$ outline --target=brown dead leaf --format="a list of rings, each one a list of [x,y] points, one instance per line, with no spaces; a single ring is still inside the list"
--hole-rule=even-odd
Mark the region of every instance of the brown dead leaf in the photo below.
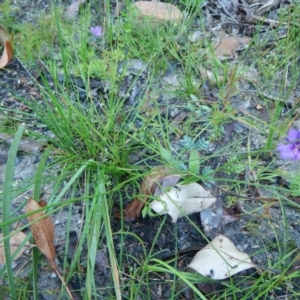
[[[46,216],[42,210],[36,213],[28,216],[28,220],[31,224],[30,227],[36,244],[38,248],[47,258],[51,265],[54,270],[56,270],[55,257],[56,256],[54,242],[54,227],[53,222],[50,216]],[[43,207],[37,202],[32,198],[30,198],[26,206],[26,213],[30,213],[40,209]]]
[[[175,6],[171,4],[162,2],[152,1],[138,1],[134,3],[135,7],[139,10],[140,14],[139,18],[140,17],[146,16],[151,17],[152,17],[157,20],[164,21],[178,21],[180,22],[182,20],[183,16],[182,12]]]
[[[219,38],[219,40],[215,48],[215,54],[217,58],[232,57],[236,56],[235,55],[235,52],[238,48],[239,44],[238,40],[234,37],[233,36],[229,36],[225,34],[221,34]]]
[[[74,1],[70,6],[69,5],[65,13],[65,17],[67,18],[71,18],[76,17],[77,14],[79,10],[80,5],[85,3],[87,1],[85,0],[76,0],[78,1]]]
[[[244,37],[246,38],[241,38],[229,35],[224,32],[220,32],[220,36],[219,36],[217,44],[215,46],[215,54],[217,58],[222,59],[226,58],[227,57],[232,58],[236,56],[236,51],[246,48],[250,42],[250,38]]]
[[[35,213],[28,216],[28,220],[31,224],[30,226],[36,245],[41,252],[46,256],[51,266],[55,272],[58,276],[65,287],[68,294],[71,300],[74,300],[74,297],[72,295],[63,278],[56,267],[55,258],[56,255],[54,243],[54,225],[52,220],[50,216],[44,215],[44,211],[40,211]],[[46,206],[46,201],[42,200],[40,202],[36,202],[33,198],[30,198],[26,206],[26,213],[31,213],[42,208]]]
[[[140,215],[140,213],[144,205],[148,200],[148,196],[153,194],[157,186],[159,186],[162,182],[162,178],[169,176],[172,171],[170,169],[163,167],[158,167],[154,169],[143,179],[143,181],[141,185],[141,194],[144,196],[141,198],[137,198],[135,199],[125,207],[124,211],[125,221],[130,222],[131,222],[137,219]]]
[[[10,252],[12,256],[17,249],[22,243],[25,240],[26,236],[27,235],[20,231],[18,232],[17,232],[10,237]],[[5,263],[5,258],[4,243],[2,240],[0,243],[0,263]],[[18,259],[23,253],[26,249],[27,248],[26,245],[29,245],[28,241],[25,245],[18,253],[15,257],[14,259]],[[0,240],[4,239],[3,238],[3,234],[1,232],[0,234]]]
[[[145,203],[139,199],[137,198],[136,197],[133,201],[126,205],[124,212],[125,221],[130,222],[132,222],[136,220],[140,215],[140,213]]]
[[[11,60],[13,56],[13,51],[9,35],[5,27],[0,24],[0,46],[4,46],[3,52],[1,57],[0,58],[0,68],[4,68]]]

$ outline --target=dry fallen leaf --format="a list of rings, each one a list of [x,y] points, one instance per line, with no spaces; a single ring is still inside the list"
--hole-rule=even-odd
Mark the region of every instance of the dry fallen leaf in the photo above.
[[[125,209],[124,210],[124,215],[125,221],[130,222],[132,222],[139,218],[141,210],[145,204],[145,202],[141,201],[141,200],[137,198],[133,200],[133,201],[126,205]]]
[[[180,22],[182,20],[183,16],[182,12],[175,6],[171,4],[162,2],[152,1],[138,1],[134,3],[135,7],[138,9],[140,13],[140,17],[145,16],[152,17],[157,20],[164,21],[178,21]]]
[[[179,184],[175,187],[171,188],[171,190],[161,195],[158,200],[153,201],[150,206],[155,212],[161,215],[164,214],[168,214],[172,217],[172,222],[176,223],[177,219],[183,216],[202,211],[212,205],[217,199],[214,197],[200,185],[196,183],[192,183],[187,185],[181,185]]]
[[[31,224],[30,226],[36,245],[41,252],[46,256],[51,266],[55,272],[59,277],[65,287],[68,294],[71,300],[74,299],[72,295],[63,278],[59,272],[56,266],[55,260],[56,252],[55,254],[54,235],[54,225],[52,220],[50,216],[44,215],[44,211],[40,211],[35,213],[28,216],[28,220]],[[42,208],[46,206],[46,201],[42,200],[40,202],[36,202],[33,198],[30,198],[27,204],[25,209],[27,213],[31,213]]]
[[[6,28],[0,24],[0,46],[4,46],[3,52],[1,57],[0,60],[0,68],[4,68],[11,60],[13,56],[13,51],[12,46],[10,40],[9,34],[7,32]]]
[[[230,239],[223,235],[219,235],[211,241],[210,244],[205,247],[197,253],[188,267],[194,270],[204,276],[219,280],[227,278],[237,273],[250,268],[255,268],[257,267],[251,260],[247,254],[242,252],[237,249]]]
[[[229,36],[225,34],[220,34],[219,40],[215,48],[215,54],[217,58],[232,57],[236,56],[235,55],[235,52],[238,48],[239,44],[238,40],[234,37],[233,36]]]
[[[236,56],[236,51],[243,49],[247,47],[251,40],[247,37],[243,38],[240,38],[235,36],[231,36],[227,34],[224,32],[220,32],[220,36],[219,36],[217,44],[215,46],[215,54],[218,59],[221,59],[232,58]]]
[[[78,0],[73,2],[72,3],[72,4],[68,6],[68,7],[65,13],[65,17],[68,18],[72,18],[76,16],[79,10],[80,5],[85,3],[87,1],[85,0]]]
[[[150,172],[143,180],[141,187],[141,194],[144,196],[141,198],[137,198],[127,205],[124,210],[125,219],[127,222],[131,222],[137,219],[140,215],[141,210],[145,204],[148,200],[148,195],[152,195],[159,186],[163,187],[170,186],[171,182],[175,182],[170,180],[170,176],[177,176],[178,179],[174,185],[176,184],[180,177],[180,175],[176,174],[169,174],[172,172],[168,168],[162,167],[157,167]],[[162,179],[165,178],[165,181]]]
[[[54,227],[53,222],[50,216],[46,216],[42,210],[36,213],[28,216],[28,220],[31,224],[30,226],[33,236],[35,242],[39,250],[46,256],[54,270],[56,270],[55,257],[56,256],[54,242]],[[41,205],[32,198],[30,198],[26,206],[26,213],[30,213],[40,209],[44,207],[44,203]]]
[[[27,235],[22,232],[17,232],[11,236],[10,239],[10,252],[12,256],[17,249],[22,243],[25,240],[26,236]],[[2,240],[0,243],[0,263],[5,263],[5,258],[4,243]],[[29,243],[28,241],[24,246],[18,253],[15,257],[14,259],[18,259],[23,253],[26,249],[27,247],[25,246],[30,244]],[[1,232],[0,234],[0,240],[4,239],[3,238],[3,234]]]

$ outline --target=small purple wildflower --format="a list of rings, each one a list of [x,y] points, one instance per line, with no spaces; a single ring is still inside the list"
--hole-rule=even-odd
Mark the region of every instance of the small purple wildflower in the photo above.
[[[92,27],[91,26],[90,31],[95,37],[101,37],[103,33],[102,32],[102,27],[100,26],[94,26],[96,27]]]
[[[279,143],[277,147],[277,149],[280,153],[282,159],[289,160],[300,160],[300,131],[299,131],[295,129],[290,129],[286,138],[285,137],[286,141],[285,143]]]

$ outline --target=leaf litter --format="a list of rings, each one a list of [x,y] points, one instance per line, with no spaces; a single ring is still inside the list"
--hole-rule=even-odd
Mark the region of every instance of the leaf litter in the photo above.
[[[19,232],[13,233],[10,238],[10,252],[12,256],[15,252],[24,241],[26,238],[28,236],[24,233],[20,231]],[[2,240],[0,243],[0,263],[5,263],[6,260],[5,259],[4,242]],[[29,242],[26,242],[25,244],[15,256],[14,259],[15,260],[22,256],[22,255],[30,245],[29,246]],[[3,238],[3,234],[1,232],[0,234],[0,240],[4,239]]]
[[[0,24],[0,46],[4,46],[4,48],[2,54],[0,58],[0,69],[3,68],[9,64],[13,57],[13,50],[9,35],[5,27],[4,26]]]
[[[125,219],[127,222],[131,222],[139,218],[141,210],[148,201],[150,196],[154,194],[156,195],[161,193],[161,188],[171,187],[177,183],[181,176],[177,174],[170,174],[171,170],[167,168],[163,167],[155,167],[149,174],[143,178],[141,185],[141,193],[142,197],[136,198],[125,207],[124,212]]]
[[[39,209],[46,207],[46,202],[43,200],[37,202],[32,198],[30,198],[26,206],[25,210],[27,214],[39,210],[41,210],[33,214],[28,215],[28,219],[35,243],[37,247],[47,258],[51,266],[55,272],[59,277],[65,287],[70,299],[74,299],[71,293],[59,271],[56,265],[55,259],[56,255],[55,247],[54,242],[54,225],[52,220],[50,216],[45,215],[44,211]]]
[[[217,235],[209,244],[196,254],[192,261],[187,268],[190,268],[196,271],[202,275],[218,280],[222,280],[242,271],[251,268],[257,268],[257,266],[253,263],[248,255],[238,250],[235,246],[230,240],[230,239],[223,235]]]
[[[192,184],[182,185],[178,184],[169,191],[164,193],[151,203],[150,206],[156,213],[161,214],[169,214],[171,217],[174,223],[181,217],[185,215],[189,215],[204,210],[216,202],[216,198],[213,196],[200,185],[196,183],[190,183]]]

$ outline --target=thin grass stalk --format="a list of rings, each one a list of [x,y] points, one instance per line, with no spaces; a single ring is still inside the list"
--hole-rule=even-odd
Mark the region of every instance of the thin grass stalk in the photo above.
[[[39,201],[40,196],[41,186],[43,176],[43,172],[45,168],[46,162],[51,150],[51,148],[47,148],[45,152],[42,154],[36,173],[34,187],[33,197],[35,201]]]
[[[99,178],[101,183],[101,187],[99,183],[99,191],[103,196],[103,201],[104,207],[103,214],[103,218],[105,229],[105,234],[106,236],[109,255],[112,273],[115,291],[115,295],[117,300],[122,300],[121,293],[120,285],[119,272],[114,247],[111,226],[110,217],[110,213],[106,196],[105,183],[105,177],[104,170],[102,169],[100,170],[99,171]]]
[[[93,160],[89,160],[83,164],[75,173],[64,187],[61,191],[55,198],[52,202],[51,200],[51,204],[55,204],[59,202],[63,197],[66,192],[68,192],[68,191],[75,181],[80,177],[83,172]]]
[[[163,261],[153,258],[155,259],[151,259],[150,262],[154,262],[159,264],[163,266],[165,268],[163,272],[168,272],[171,274],[175,275],[188,285],[195,293],[196,295],[200,297],[201,298],[196,298],[199,299],[206,300],[207,298],[191,283],[189,279],[188,279],[184,276],[182,276],[182,272],[179,271],[175,269],[168,264]],[[146,267],[146,270],[152,270],[152,266],[148,265],[144,267]],[[155,267],[154,268],[155,270]]]
[[[2,206],[3,216],[3,222],[9,221],[11,217],[11,212],[10,214],[11,207],[12,197],[12,190],[14,170],[16,156],[18,151],[19,144],[20,144],[23,133],[25,129],[24,125],[20,125],[17,131],[12,144],[8,155],[8,159],[6,169],[5,180],[3,194],[3,202]],[[15,300],[17,296],[15,288],[15,284],[14,279],[12,267],[12,260],[10,250],[10,236],[9,238],[10,227],[8,223],[2,227],[4,238],[4,247],[5,251],[6,267],[10,292],[10,298]]]

